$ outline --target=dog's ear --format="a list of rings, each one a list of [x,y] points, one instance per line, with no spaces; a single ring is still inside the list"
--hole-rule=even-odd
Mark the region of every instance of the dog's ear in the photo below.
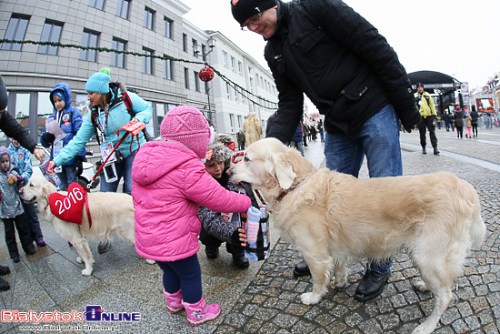
[[[40,193],[42,197],[48,199],[48,198],[52,191],[51,187],[51,183],[49,182],[42,182],[40,186]]]
[[[289,155],[287,151],[286,153],[278,153],[271,156],[274,166],[276,176],[279,184],[282,189],[289,189],[293,183],[295,179],[296,175],[293,169],[293,167],[289,159]]]

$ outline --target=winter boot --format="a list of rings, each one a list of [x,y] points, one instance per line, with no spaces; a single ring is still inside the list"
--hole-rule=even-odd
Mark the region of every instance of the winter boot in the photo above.
[[[230,244],[233,261],[233,263],[237,268],[241,269],[244,269],[249,267],[249,261],[246,257],[245,254],[244,249],[241,245],[241,241],[239,239],[239,232],[237,229],[233,234],[231,238],[231,246]]]
[[[173,314],[178,312],[182,310],[184,308],[182,304],[182,296],[180,288],[177,292],[173,293],[169,293],[165,291],[163,291],[165,297],[166,303],[166,307],[169,312]]]
[[[193,326],[197,326],[203,323],[217,318],[221,312],[221,308],[219,304],[206,304],[203,295],[199,302],[191,304],[187,303],[183,301],[182,304],[186,311],[187,318],[189,325]]]
[[[6,291],[10,289],[10,287],[9,283],[2,278],[0,278],[0,291]]]

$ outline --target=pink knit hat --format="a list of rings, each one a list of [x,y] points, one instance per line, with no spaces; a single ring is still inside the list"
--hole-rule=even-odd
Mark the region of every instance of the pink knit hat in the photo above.
[[[160,128],[160,135],[165,140],[171,140],[179,142],[183,144],[190,149],[201,159],[205,158],[207,148],[210,138],[210,132],[209,125],[203,114],[196,108],[188,106],[179,106],[167,112],[167,113],[162,122]]]

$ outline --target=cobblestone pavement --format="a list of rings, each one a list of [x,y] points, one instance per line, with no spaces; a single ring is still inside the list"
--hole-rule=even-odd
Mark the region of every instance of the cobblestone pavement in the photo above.
[[[419,278],[419,273],[405,252],[396,256],[391,277],[385,291],[374,300],[363,303],[353,299],[356,287],[365,270],[363,263],[353,263],[350,268],[349,285],[346,289],[336,289],[332,284],[328,293],[319,304],[312,306],[302,305],[299,297],[302,292],[312,291],[311,277],[293,278],[292,268],[301,258],[299,252],[285,240],[280,240],[269,258],[242,294],[233,308],[214,332],[222,333],[409,333],[431,313],[434,301],[431,293],[421,293],[414,290],[411,285]],[[405,175],[418,174],[443,170],[453,172],[473,184],[479,193],[482,206],[482,214],[488,230],[485,242],[481,250],[472,252],[466,263],[465,272],[458,280],[452,301],[434,333],[497,333],[500,325],[500,306],[499,215],[499,194],[500,172],[485,168],[451,157],[454,153],[491,162],[498,166],[500,162],[500,131],[480,132],[480,139],[458,140],[454,134],[442,130],[438,133],[440,156],[422,155],[417,133],[402,134],[402,143]]]
[[[198,253],[203,276],[203,290],[208,302],[219,302],[222,306],[222,313],[218,319],[195,328],[188,326],[184,312],[174,315],[166,313],[162,289],[162,273],[156,265],[149,265],[139,258],[131,244],[117,238],[113,239],[113,246],[107,254],[99,255],[96,250],[98,241],[89,240],[96,261],[93,274],[85,277],[81,275],[82,265],[76,262],[76,253],[54,230],[52,226],[42,222],[42,227],[48,246],[39,249],[35,255],[29,256],[22,254],[20,263],[11,263],[4,240],[0,237],[0,264],[9,266],[12,272],[2,277],[9,282],[11,290],[0,293],[0,310],[44,312],[83,312],[89,304],[102,306],[103,311],[112,314],[134,312],[142,317],[139,322],[103,322],[93,323],[78,321],[61,324],[56,323],[12,322],[0,320],[0,333],[92,333],[99,332],[180,334],[185,333],[308,333],[312,334],[327,333],[410,333],[431,311],[434,300],[430,294],[413,291],[412,284],[420,275],[405,252],[394,257],[393,271],[389,283],[381,296],[363,304],[353,299],[354,292],[364,270],[364,261],[351,263],[349,285],[346,289],[335,289],[334,285],[318,305],[307,306],[300,303],[299,295],[312,289],[311,277],[294,278],[292,272],[294,265],[302,259],[300,253],[271,226],[272,253],[269,259],[252,263],[247,270],[236,270],[231,262],[231,255],[223,251],[216,260],[207,260],[202,247]],[[500,127],[489,131],[479,129],[479,139],[457,140],[455,134],[444,130],[437,131],[441,156],[421,155],[418,133],[402,133],[401,138],[405,175],[420,174],[442,170],[451,171],[474,185],[480,196],[483,216],[488,228],[486,241],[480,250],[472,252],[466,263],[464,275],[459,278],[452,302],[442,317],[435,334],[497,333],[500,325],[500,262],[499,258],[500,154]],[[313,142],[306,148],[306,156],[317,166],[323,166],[323,148],[321,142]],[[362,167],[361,177],[367,178],[366,166]],[[4,225],[0,224],[0,236]]]

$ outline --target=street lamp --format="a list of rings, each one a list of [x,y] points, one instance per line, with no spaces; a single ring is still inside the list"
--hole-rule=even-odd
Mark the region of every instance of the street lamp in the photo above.
[[[207,41],[207,45],[209,49],[207,52],[203,52],[203,50],[200,51],[199,45],[197,43],[194,47],[194,54],[197,55],[201,53],[202,58],[205,63],[206,63],[206,59],[207,55],[211,53],[213,50],[215,46],[215,39],[211,36],[210,36]],[[209,81],[205,81],[205,91],[207,95],[208,105],[208,118],[214,127],[215,129],[215,122],[212,118],[211,109],[210,94],[210,90],[208,82]]]

